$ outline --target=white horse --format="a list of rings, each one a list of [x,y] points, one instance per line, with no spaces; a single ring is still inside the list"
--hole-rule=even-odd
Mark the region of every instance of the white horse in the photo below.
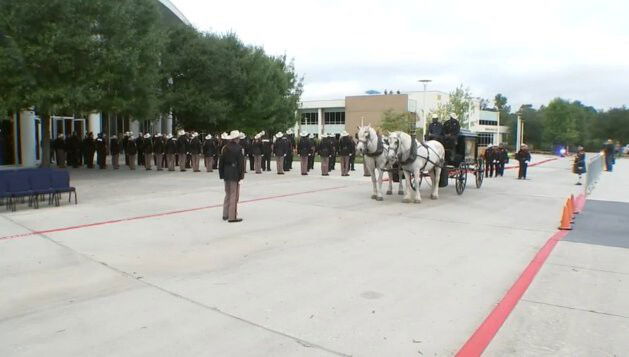
[[[371,198],[379,201],[383,201],[382,191],[383,175],[385,171],[388,171],[389,185],[387,195],[391,195],[393,186],[392,171],[392,166],[387,159],[388,139],[378,136],[375,129],[368,125],[358,127],[358,143],[356,147],[356,151],[358,155],[364,155],[364,163],[366,170],[370,173],[373,186],[373,193]],[[401,176],[400,179],[398,194],[404,194]],[[379,172],[376,178],[376,169]]]
[[[413,139],[409,134],[402,132],[392,132],[389,137],[389,148],[387,154],[389,161],[397,161],[405,174],[406,182],[406,193],[403,200],[404,203],[421,203],[420,187],[419,186],[422,173],[429,173],[432,184],[432,188],[431,199],[438,199],[439,180],[445,157],[445,150],[443,146],[440,142],[434,140],[420,143]],[[414,181],[415,191],[415,197],[411,200],[411,194],[414,191],[411,186],[411,176]]]

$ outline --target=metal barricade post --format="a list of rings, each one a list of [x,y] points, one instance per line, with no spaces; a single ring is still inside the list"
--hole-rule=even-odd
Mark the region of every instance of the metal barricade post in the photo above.
[[[589,160],[586,165],[587,166],[585,192],[588,196],[591,193],[599,179],[604,167],[604,155],[600,154],[596,154],[594,157]]]

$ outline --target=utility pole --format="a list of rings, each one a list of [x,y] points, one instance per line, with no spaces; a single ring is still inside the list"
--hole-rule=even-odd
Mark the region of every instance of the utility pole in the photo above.
[[[423,84],[423,97],[422,112],[422,116],[424,121],[423,124],[423,136],[426,132],[427,128],[427,123],[426,102],[426,96],[427,84],[433,81],[429,79],[421,79],[417,81]]]

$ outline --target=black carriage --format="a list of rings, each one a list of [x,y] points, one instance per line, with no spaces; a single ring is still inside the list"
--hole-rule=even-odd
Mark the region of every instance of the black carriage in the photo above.
[[[484,177],[484,161],[482,157],[479,153],[479,142],[478,135],[466,129],[462,129],[456,138],[440,138],[439,141],[443,144],[446,151],[446,157],[439,182],[439,187],[447,187],[450,180],[454,180],[457,194],[461,195],[464,191],[466,187],[468,174],[473,174],[475,178],[475,183],[477,188],[481,188]],[[399,181],[397,165],[394,165],[393,174],[394,183]],[[418,189],[414,186],[414,181],[411,181],[412,190]],[[420,187],[423,179],[426,175],[422,174],[420,181]]]
[[[475,183],[477,188],[481,187],[484,177],[484,162],[482,157],[479,153],[479,144],[478,135],[466,129],[461,129],[459,134],[455,140],[448,141],[448,137],[444,139],[443,143],[446,150],[446,161],[442,171],[439,186],[444,187],[448,186],[448,180],[454,180],[457,194],[462,194],[466,187],[468,174],[473,174],[475,177]]]

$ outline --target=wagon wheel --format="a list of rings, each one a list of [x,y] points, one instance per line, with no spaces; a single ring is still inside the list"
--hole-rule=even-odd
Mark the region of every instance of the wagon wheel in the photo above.
[[[484,176],[484,163],[483,159],[478,159],[477,166],[475,171],[476,181],[476,187],[479,188],[481,187],[483,182]]]
[[[468,170],[467,164],[463,163],[461,163],[458,168],[458,170],[457,174],[455,178],[455,185],[457,194],[461,195],[464,191],[466,186],[467,176],[467,168]]]

